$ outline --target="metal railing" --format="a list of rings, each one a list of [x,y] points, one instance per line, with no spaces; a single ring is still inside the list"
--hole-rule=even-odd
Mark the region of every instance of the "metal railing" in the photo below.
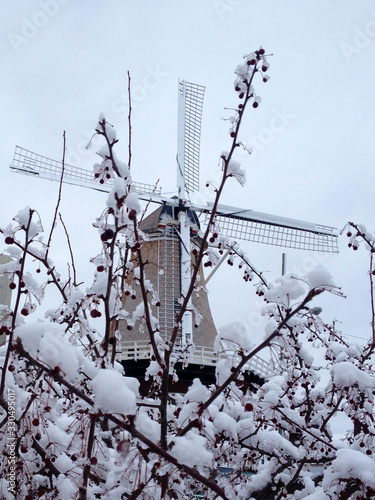
[[[231,351],[216,353],[213,348],[205,346],[195,346],[194,352],[186,355],[181,348],[179,352],[176,348],[176,355],[180,356],[182,360],[186,361],[190,364],[194,364],[202,366],[215,366],[219,360],[226,359],[230,359],[235,367],[243,359],[238,353]],[[119,361],[134,360],[141,360],[150,359],[152,355],[152,347],[150,343],[146,341],[121,341],[119,345],[120,347],[117,358]],[[255,354],[244,367],[244,370],[252,372],[262,378],[268,379],[277,373],[271,364]]]

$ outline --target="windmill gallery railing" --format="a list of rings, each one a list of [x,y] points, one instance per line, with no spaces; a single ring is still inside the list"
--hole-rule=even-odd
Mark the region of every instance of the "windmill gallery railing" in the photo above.
[[[186,357],[181,353],[181,357],[190,364],[205,366],[215,366],[219,360],[226,359],[230,359],[235,367],[241,360],[240,355],[231,351],[227,351],[220,353],[216,353],[213,348],[205,346],[195,346],[195,351]],[[152,347],[150,343],[146,341],[120,341],[119,345],[120,349],[117,357],[118,361],[134,360],[134,361],[151,359],[152,353]],[[244,371],[249,371],[264,379],[268,379],[272,376],[276,374],[276,371],[270,363],[256,355],[244,366]]]

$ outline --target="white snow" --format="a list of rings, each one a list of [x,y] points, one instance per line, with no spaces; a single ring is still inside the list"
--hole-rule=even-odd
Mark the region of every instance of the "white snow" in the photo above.
[[[28,236],[29,240],[35,237],[38,233],[43,231],[42,225],[39,220],[36,221],[32,219],[31,215],[32,215],[31,210],[29,206],[28,206],[21,210],[20,210],[14,218],[14,220],[18,222],[20,226],[24,228],[28,228]]]
[[[155,442],[158,442],[160,438],[160,424],[149,416],[146,411],[141,413],[137,417],[135,424],[138,431],[147,437]]]
[[[251,332],[249,331],[244,322],[237,321],[225,325],[219,329],[218,334],[215,340],[215,350],[220,353],[223,349],[229,348],[233,349],[242,348],[246,350],[250,350],[253,345]]]
[[[90,383],[94,393],[95,407],[105,412],[111,413],[132,414],[136,413],[137,406],[136,403],[136,395],[134,392],[134,388],[140,386],[133,380],[123,376],[119,372],[109,369],[100,369],[95,377]]]
[[[334,286],[333,278],[331,274],[325,267],[321,265],[316,265],[311,271],[306,274],[306,277],[312,288],[324,286]]]
[[[77,351],[73,345],[71,345],[65,335],[64,326],[58,324],[38,322],[34,324],[24,324],[17,327],[15,331],[15,337],[20,338],[25,349],[34,357],[46,363],[52,368],[59,367],[67,376],[69,380],[76,380],[78,376],[78,372],[79,364],[77,356]]]
[[[134,192],[130,192],[127,196],[125,202],[126,206],[130,209],[134,209],[137,213],[138,215],[141,211],[141,206],[139,200],[138,194]]]
[[[275,287],[270,289],[265,292],[265,298],[272,302],[282,302],[290,300],[295,300],[305,293],[305,289],[302,284],[301,281],[295,278],[291,275],[287,275],[279,278],[275,281],[279,285]]]
[[[237,439],[237,423],[231,416],[224,412],[219,412],[213,421],[214,428],[217,433],[223,433],[228,436],[235,440]]]
[[[67,476],[63,473],[58,476],[56,486],[57,484],[57,490],[58,488],[60,498],[64,498],[66,499],[75,497],[77,493],[77,488]]]
[[[358,479],[372,488],[375,488],[375,463],[373,459],[358,451],[352,449],[344,448],[338,450],[335,458],[330,469],[325,474],[323,481],[323,488],[328,488],[340,478],[347,480],[351,478]]]
[[[74,468],[74,463],[65,453],[61,453],[56,459],[54,463],[55,467],[63,474]]]
[[[365,372],[361,370],[351,362],[344,361],[336,364],[332,366],[333,376],[333,382],[338,386],[342,387],[346,387],[358,384],[359,389],[362,390],[371,388],[371,389],[375,387],[375,379]]]
[[[208,467],[212,464],[213,454],[206,449],[206,441],[204,437],[190,432],[184,437],[174,437],[174,444],[171,450],[171,454],[181,463],[192,467],[197,466],[206,466]]]
[[[241,163],[236,160],[230,160],[229,165],[228,163],[227,173],[228,175],[235,178],[241,185],[242,186],[244,186],[246,182],[246,174],[245,170],[241,168]]]
[[[261,449],[267,452],[271,453],[275,453],[275,450],[281,450],[279,451],[289,455],[296,459],[300,458],[302,457],[301,452],[305,450],[301,450],[301,451],[280,434],[279,432],[271,430],[260,430],[256,435],[245,441],[253,444],[257,443]]]
[[[206,386],[205,387],[197,377],[196,379],[194,379],[192,384],[187,392],[185,397],[187,401],[203,402],[207,400],[210,395],[210,391],[208,390]]]
[[[320,487],[316,492],[309,495],[305,497],[304,496],[305,500],[329,500],[329,498]]]

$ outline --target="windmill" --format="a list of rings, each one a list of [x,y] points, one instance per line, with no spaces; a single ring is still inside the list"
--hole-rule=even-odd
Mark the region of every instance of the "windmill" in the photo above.
[[[167,242],[173,242],[165,251],[163,267],[174,266],[169,282],[163,285],[166,291],[178,282],[177,299],[186,296],[191,276],[191,238],[199,229],[198,214],[211,214],[213,204],[200,205],[190,201],[190,195],[199,190],[199,159],[201,122],[205,87],[184,81],[178,83],[178,128],[177,161],[177,196],[169,199],[153,186],[142,183],[132,183],[132,189],[137,192],[140,199],[157,203],[161,205],[158,210],[145,219],[142,229]],[[238,208],[219,204],[216,213],[216,223],[222,233],[231,238],[290,248],[322,252],[338,252],[338,234],[336,228],[258,212],[244,208]],[[13,162],[10,168],[15,172],[27,175],[57,181],[61,181],[62,163],[42,156],[17,146],[14,155]],[[106,181],[100,184],[89,171],[65,164],[64,182],[109,193],[112,181]],[[194,342],[192,308],[190,303],[182,318],[181,335],[181,345],[185,345]],[[171,303],[164,312],[166,323],[168,314],[173,317],[179,301],[172,295]],[[261,364],[255,369],[264,373],[263,361],[259,358],[253,362]],[[142,354],[136,347],[130,355],[135,359]],[[178,252],[177,262],[167,255],[175,256]],[[211,345],[211,363],[215,362]]]

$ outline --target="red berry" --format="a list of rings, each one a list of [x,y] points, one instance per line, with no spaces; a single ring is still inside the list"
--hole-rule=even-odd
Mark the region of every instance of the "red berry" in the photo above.
[[[90,461],[92,465],[96,465],[98,461],[96,457],[91,457]]]
[[[135,211],[137,210],[131,209],[128,215],[129,219],[133,221],[136,219],[137,212]]]
[[[39,424],[39,418],[34,418],[32,421],[32,423],[34,426],[38,426]]]
[[[253,108],[257,108],[259,106],[258,102],[254,101],[256,102],[253,102]]]
[[[13,282],[9,284],[9,288],[11,289],[15,289],[16,288],[16,284]]]
[[[28,450],[28,449],[26,445],[22,445],[20,448],[20,450],[22,453],[26,453]]]
[[[21,309],[21,313],[23,316],[27,316],[29,315],[29,311],[28,309],[24,307],[24,308]]]
[[[99,272],[103,272],[104,270],[104,266],[103,265],[99,265],[97,268],[98,273]]]
[[[264,55],[265,54],[265,50],[262,48],[261,49],[260,48],[258,52],[260,55]]]
[[[5,243],[9,245],[13,244],[14,242],[14,241],[13,237],[8,236],[8,237],[5,238]]]
[[[9,364],[8,369],[10,372],[14,372],[15,370],[15,369],[14,365],[10,365]]]
[[[108,240],[113,238],[114,234],[113,230],[112,229],[108,229],[103,232],[105,233],[102,233],[101,238],[102,241],[108,241]]]

